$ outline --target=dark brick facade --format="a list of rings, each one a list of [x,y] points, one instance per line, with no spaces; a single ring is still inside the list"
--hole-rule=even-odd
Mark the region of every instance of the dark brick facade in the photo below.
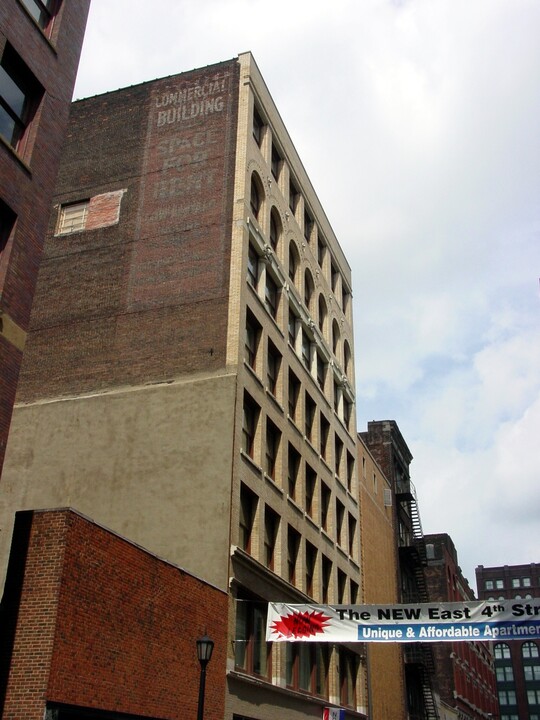
[[[83,38],[90,0],[72,0],[62,3],[49,33],[43,32],[17,0],[3,0],[0,4],[0,58],[8,46],[19,56],[44,89],[44,94],[26,133],[24,143],[16,150],[0,137],[0,198],[17,218],[4,248],[0,248],[0,471],[2,466],[24,343],[24,336],[28,328],[37,275],[50,212],[51,202]]]
[[[231,222],[238,98],[238,63],[231,61],[74,103],[37,291],[31,331],[27,345],[28,363],[23,364],[19,400],[30,401],[40,397],[45,376],[49,397],[130,384],[167,381],[181,373],[212,371],[225,365],[230,261]],[[54,236],[60,204],[90,199],[101,193],[124,190],[118,223],[104,227],[90,227],[83,232]]]
[[[71,510],[52,511],[18,513],[2,611],[0,682],[0,715],[6,720],[42,720],[46,706],[65,705],[144,717],[169,719],[197,716],[199,668],[194,641],[206,632],[215,642],[214,654],[208,668],[205,711],[207,720],[219,720],[224,715],[227,594],[152,555]]]
[[[468,717],[478,719],[497,716],[498,707],[493,659],[488,643],[484,642],[433,643],[433,650],[436,667],[436,678],[441,700],[450,707],[455,707],[461,717]],[[425,535],[427,549],[428,564],[425,570],[430,602],[458,602],[474,600],[474,594],[462,574],[459,566],[457,552],[453,542],[446,533]]]

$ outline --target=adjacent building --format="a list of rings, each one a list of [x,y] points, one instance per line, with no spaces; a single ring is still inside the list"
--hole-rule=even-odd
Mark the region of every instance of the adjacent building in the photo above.
[[[458,720],[481,720],[485,718],[496,717],[498,713],[498,705],[492,652],[488,642],[451,642],[437,643],[433,647],[437,686],[442,706],[453,709]],[[474,594],[459,568],[457,551],[451,538],[446,534],[427,534],[425,538],[427,554],[426,577],[430,602],[464,602],[474,600]]]
[[[358,453],[357,457],[360,491],[363,582],[365,604],[396,604],[400,602],[398,587],[398,548],[394,526],[395,493],[391,483],[381,469],[360,435],[358,437]],[[367,657],[369,684],[369,720],[407,720],[407,696],[406,692],[403,650],[401,644],[371,643],[367,646]]]
[[[429,598],[425,574],[425,568],[427,561],[426,548],[415,489],[410,477],[410,466],[412,455],[395,420],[368,422],[368,430],[358,435],[388,482],[383,491],[384,502],[390,509],[393,546],[397,549],[397,561],[393,569],[398,603],[428,602]],[[402,655],[401,670],[404,674],[406,708],[409,720],[439,720],[439,713],[435,681],[435,667],[431,645],[422,643],[405,643],[399,646]],[[390,558],[387,542],[390,520],[387,516],[389,522],[381,523],[384,532],[382,544],[385,548],[385,557]],[[374,473],[373,482],[377,481],[378,474]],[[383,592],[391,592],[391,584]],[[389,562],[387,568],[392,571]],[[366,477],[364,485],[369,481]]]
[[[493,648],[500,713],[500,720],[540,720],[540,642],[535,638],[529,640],[494,643]],[[479,566],[475,570],[478,598],[495,603],[499,600],[512,600],[522,607],[523,614],[540,614],[540,563],[531,563],[522,565],[489,567]]]
[[[252,56],[247,53],[219,64],[76,102],[73,106],[22,372],[0,499],[0,578],[4,575],[15,511],[69,505],[142,547],[229,593],[225,718],[319,718],[325,706],[341,707],[350,719],[367,713],[367,680],[364,648],[311,643],[266,644],[265,613],[267,601],[362,602],[359,490],[357,476],[351,270]]]
[[[99,720],[151,718],[196,717],[200,668],[196,648],[196,640],[208,634],[215,644],[208,671],[205,718],[216,720],[224,718],[227,594],[177,567],[153,555],[70,509],[42,512],[17,512],[5,591],[0,616],[0,716],[7,720]]]
[[[2,0],[0,7],[0,469],[1,473],[21,362],[27,334],[34,291],[51,208],[51,202],[85,28],[90,0]]]

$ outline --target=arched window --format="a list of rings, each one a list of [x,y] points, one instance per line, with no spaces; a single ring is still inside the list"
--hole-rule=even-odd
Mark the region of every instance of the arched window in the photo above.
[[[318,323],[320,331],[324,333],[327,314],[327,308],[326,303],[322,294],[320,293],[318,303],[318,312],[319,310],[318,319]]]
[[[334,355],[337,355],[337,351],[339,346],[339,342],[340,336],[339,326],[335,318],[332,324],[332,348]]]
[[[257,175],[253,172],[251,180],[250,207],[255,219],[259,220],[259,215],[262,203],[263,195],[264,195],[261,182]]]
[[[510,648],[507,644],[503,643],[497,643],[494,648],[494,655],[495,659],[508,659],[511,657],[510,652]]]
[[[289,278],[294,282],[295,282],[300,259],[298,251],[294,242],[291,242],[289,246]]]
[[[522,654],[523,658],[539,658],[539,649],[535,642],[525,642],[522,647]]]
[[[281,236],[282,231],[282,227],[278,212],[275,207],[271,210],[270,221],[270,243],[273,249],[276,250]]]
[[[312,276],[310,271],[306,268],[304,279],[304,300],[307,308],[309,309],[313,295],[314,289],[314,284]]]

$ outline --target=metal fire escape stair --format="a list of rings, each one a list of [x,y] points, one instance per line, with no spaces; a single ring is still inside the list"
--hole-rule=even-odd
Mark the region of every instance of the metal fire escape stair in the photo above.
[[[414,546],[418,555],[418,561],[414,567],[414,575],[419,599],[421,603],[429,602],[429,597],[424,569],[427,564],[427,556],[426,545],[422,528],[415,487],[410,480],[407,496],[407,501],[409,508]],[[422,642],[414,651],[411,647],[411,653],[407,652],[407,660],[417,663],[421,674],[425,720],[440,720],[434,692],[433,681],[435,673],[435,662],[431,645]]]

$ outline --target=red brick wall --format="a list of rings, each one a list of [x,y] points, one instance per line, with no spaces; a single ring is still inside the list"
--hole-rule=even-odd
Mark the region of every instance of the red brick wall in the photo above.
[[[35,513],[32,522],[3,719],[42,720],[45,701],[144,716],[170,718],[196,717],[200,668],[196,656],[195,639],[206,632],[215,640],[214,654],[207,670],[205,718],[216,720],[224,717],[227,595],[222,592],[156,557],[73,512],[68,510]],[[9,572],[17,573],[12,564]]]
[[[52,196],[63,138],[65,132],[90,0],[75,0],[63,3],[55,24],[52,39],[54,49],[16,0],[3,0],[0,4],[0,53],[7,41],[21,57],[45,89],[44,97],[32,125],[28,150],[22,152],[21,159],[4,143],[0,141],[0,196],[17,216],[13,236],[8,245],[9,251],[0,254],[0,312],[6,313],[24,331],[28,330],[30,314],[40,260],[49,217]],[[0,388],[0,473],[2,464],[21,357],[20,352],[2,351],[0,373],[3,379]]]
[[[233,187],[238,94],[238,63],[234,60],[74,103],[55,199],[56,204],[91,198],[105,192],[124,190],[118,225],[54,237],[58,208],[54,210],[40,275],[18,398],[23,401],[141,382],[166,381],[184,372],[216,370],[225,364]]]

